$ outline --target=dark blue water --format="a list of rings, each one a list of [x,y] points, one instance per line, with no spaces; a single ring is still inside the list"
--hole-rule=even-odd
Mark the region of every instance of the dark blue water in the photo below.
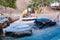
[[[58,25],[44,29],[39,33],[36,35],[31,36],[29,37],[19,38],[16,40],[60,40],[60,25]]]
[[[39,29],[39,31],[35,31],[35,35],[24,37],[20,38],[16,38],[16,40],[60,40],[60,25],[58,23],[57,25],[43,29]],[[12,38],[8,38],[5,40],[15,40],[15,39],[11,37]]]

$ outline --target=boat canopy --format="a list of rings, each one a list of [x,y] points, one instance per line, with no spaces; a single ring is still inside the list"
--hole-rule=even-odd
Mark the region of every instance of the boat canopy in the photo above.
[[[41,19],[37,19],[36,21],[41,22],[52,22],[52,20],[45,18],[39,18]]]

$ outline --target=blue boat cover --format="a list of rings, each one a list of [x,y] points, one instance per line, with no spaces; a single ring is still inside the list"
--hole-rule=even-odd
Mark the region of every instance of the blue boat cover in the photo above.
[[[39,18],[41,19],[37,19],[36,21],[41,22],[52,22],[52,20],[45,18]]]

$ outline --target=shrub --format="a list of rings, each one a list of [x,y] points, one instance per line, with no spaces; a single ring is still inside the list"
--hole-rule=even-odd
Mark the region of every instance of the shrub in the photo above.
[[[15,5],[16,1],[17,0],[0,0],[0,6],[11,7],[12,8],[16,8],[16,3]]]
[[[53,0],[42,0],[44,1],[40,0],[31,0],[27,7],[29,8],[34,7],[41,7],[43,2],[44,7],[45,6],[47,6],[51,3],[55,1]]]

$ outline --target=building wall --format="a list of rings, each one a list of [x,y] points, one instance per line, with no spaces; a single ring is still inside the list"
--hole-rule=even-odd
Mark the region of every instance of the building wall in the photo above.
[[[26,6],[28,5],[30,0],[17,0],[16,5],[17,5],[17,9],[21,12],[28,7]]]

